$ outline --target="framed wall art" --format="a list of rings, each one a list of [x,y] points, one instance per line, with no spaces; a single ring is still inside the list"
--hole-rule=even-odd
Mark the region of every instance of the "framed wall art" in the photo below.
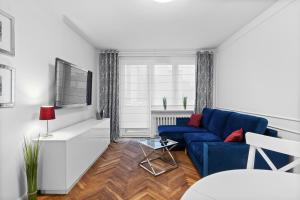
[[[9,55],[14,56],[15,54],[15,41],[14,22],[14,17],[1,10],[0,11],[0,53]]]
[[[14,107],[14,99],[15,75],[15,69],[11,67],[6,65],[0,64],[0,108],[3,108]]]

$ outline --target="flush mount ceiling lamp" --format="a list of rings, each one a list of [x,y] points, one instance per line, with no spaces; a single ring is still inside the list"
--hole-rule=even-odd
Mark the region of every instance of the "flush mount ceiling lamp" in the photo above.
[[[167,3],[172,1],[174,0],[154,0],[155,2],[162,3]]]

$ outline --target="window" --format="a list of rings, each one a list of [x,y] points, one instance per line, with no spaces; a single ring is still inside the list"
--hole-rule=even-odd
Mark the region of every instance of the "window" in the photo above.
[[[188,101],[187,105],[193,109],[195,98],[195,65],[182,65],[178,64],[176,65],[154,65],[152,68],[151,98],[152,98],[151,104],[152,108],[158,108],[162,106],[162,101],[163,97],[167,97],[167,105],[175,109],[179,109],[182,108],[183,97],[187,97]]]
[[[183,109],[183,97],[188,97],[188,109],[194,109],[195,93],[195,61],[194,57],[181,58],[163,57],[121,57],[120,62],[120,124],[121,136],[150,136],[150,121],[151,109],[162,109],[162,101],[163,97],[167,97],[167,102],[168,108],[175,109]]]
[[[152,99],[151,103],[152,105],[150,106],[158,106],[162,105],[162,98],[165,97],[167,98],[169,104],[171,105],[175,104],[174,97],[175,99],[175,92],[173,88],[174,83],[173,70],[173,66],[171,65],[154,65],[152,69],[152,77],[151,90],[152,88],[151,95]]]

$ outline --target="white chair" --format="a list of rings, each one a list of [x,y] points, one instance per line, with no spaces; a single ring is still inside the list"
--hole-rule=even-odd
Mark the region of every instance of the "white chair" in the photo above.
[[[246,200],[261,199],[284,200],[282,199],[296,200],[300,200],[300,174],[286,172],[300,164],[300,142],[277,138],[262,135],[249,132],[246,135],[246,143],[250,145],[247,165],[247,169],[235,170],[230,170],[210,175],[198,181],[188,189],[181,199],[182,200]],[[294,157],[293,161],[279,169],[278,170],[262,149],[266,149],[286,154]],[[258,170],[254,169],[255,155],[257,150],[260,153],[272,170]]]
[[[262,135],[249,132],[246,135],[246,143],[250,145],[249,153],[248,158],[247,165],[247,169],[253,169],[254,167],[255,155],[256,151],[258,151],[273,171],[281,171],[285,172],[294,168],[298,165],[300,165],[300,142],[277,138]],[[294,157],[294,161],[290,163],[279,169],[277,169],[273,163],[265,153],[262,148],[282,153],[289,155]]]

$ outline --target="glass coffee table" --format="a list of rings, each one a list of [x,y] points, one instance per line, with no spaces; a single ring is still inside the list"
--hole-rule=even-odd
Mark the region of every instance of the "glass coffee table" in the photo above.
[[[153,138],[149,139],[143,139],[139,140],[139,145],[144,157],[140,163],[139,161],[139,166],[141,167],[152,174],[152,175],[157,176],[177,168],[178,166],[177,162],[176,161],[170,151],[172,149],[178,144],[178,142],[171,140],[166,140],[169,142],[165,143],[160,143],[160,138],[156,138],[152,139]],[[159,160],[158,162],[156,161]]]

